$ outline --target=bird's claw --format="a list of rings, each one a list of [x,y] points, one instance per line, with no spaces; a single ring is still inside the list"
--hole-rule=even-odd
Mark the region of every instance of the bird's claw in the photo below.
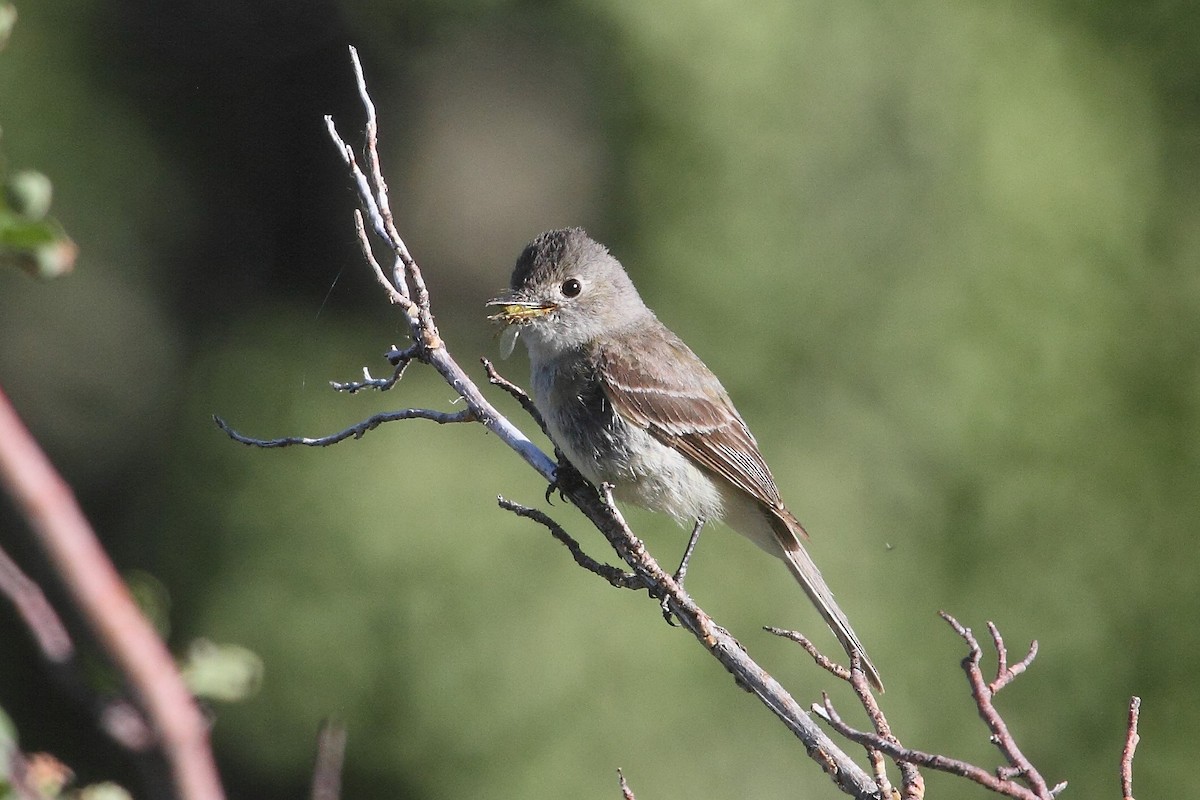
[[[556,490],[557,491],[561,499],[566,500],[566,496],[556,478],[555,480],[549,483],[544,496],[547,503],[553,506],[553,502],[552,498]]]
[[[586,481],[583,477],[566,459],[562,452],[556,446],[555,451],[557,462],[554,479],[548,486],[545,493],[545,498],[547,502],[552,504],[552,495],[557,492],[561,500],[568,500],[567,492],[581,485],[586,485]]]
[[[670,598],[664,594],[660,601],[660,606],[665,622],[672,627],[679,627],[675,621],[675,616],[670,607]]]

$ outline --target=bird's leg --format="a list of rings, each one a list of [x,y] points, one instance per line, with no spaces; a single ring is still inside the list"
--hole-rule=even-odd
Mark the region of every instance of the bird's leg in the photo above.
[[[679,566],[673,576],[682,589],[689,562],[697,545],[702,529],[706,522],[706,518],[702,516],[697,518]]]
[[[697,545],[702,530],[706,522],[706,518],[701,516],[697,518],[679,566],[672,577],[682,590],[689,562]],[[674,625],[667,600],[665,596],[661,602],[664,617],[669,624]]]

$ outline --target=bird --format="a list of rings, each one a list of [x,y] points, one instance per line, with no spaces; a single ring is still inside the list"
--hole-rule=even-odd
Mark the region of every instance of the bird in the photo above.
[[[486,306],[500,309],[489,318],[501,325],[501,354],[507,358],[519,340],[525,344],[530,359],[533,400],[552,439],[572,467],[596,485],[610,484],[615,499],[669,515],[682,525],[695,524],[689,551],[707,520],[720,520],[784,563],[848,654],[858,653],[866,678],[882,692],[880,675],[803,544],[810,536],[786,505],[755,438],[716,375],[647,307],[620,261],[579,227],[546,231],[535,238],[519,253],[508,288]]]

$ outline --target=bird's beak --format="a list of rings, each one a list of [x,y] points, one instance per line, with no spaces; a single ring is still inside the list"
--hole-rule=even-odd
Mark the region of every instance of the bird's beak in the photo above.
[[[556,304],[524,300],[510,292],[487,302],[486,306],[500,308],[499,312],[488,317],[492,321],[501,323],[505,326],[501,335],[500,346],[501,357],[506,359],[511,355],[523,325],[552,312],[557,308]]]

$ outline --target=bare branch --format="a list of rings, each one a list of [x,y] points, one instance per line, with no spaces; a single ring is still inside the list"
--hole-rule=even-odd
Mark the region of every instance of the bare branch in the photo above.
[[[826,656],[808,639],[798,632],[767,626],[766,631],[797,643],[811,656],[818,665],[839,679],[850,683],[869,717],[876,735],[885,740],[900,744],[891,731],[890,726],[877,702],[862,666],[861,656],[856,652],[851,655],[851,667],[847,669]],[[872,744],[864,746],[882,798],[892,797],[893,789],[886,773],[881,751]],[[896,762],[903,776],[902,786],[905,798],[923,796],[924,780],[911,762]],[[828,720],[824,706],[814,705],[813,711]]]
[[[996,625],[988,620],[987,625],[997,651],[998,662],[996,678],[987,686],[993,695],[1009,683],[1016,677],[1027,669],[1036,656],[1038,649],[1038,644],[1036,640],[1032,641],[1026,656],[1018,663],[1010,667],[1007,664],[1007,650],[1003,639]]]
[[[383,226],[381,238],[391,243],[406,269],[412,271],[417,266],[396,228],[388,199],[388,189],[382,173],[380,160],[378,154],[378,126],[376,109],[367,87],[357,49],[351,46],[349,50],[357,87],[366,115],[365,139],[367,160],[371,175],[371,184],[374,189],[374,196]]]
[[[155,737],[141,713],[123,698],[110,699],[97,697],[84,683],[81,666],[77,662],[77,651],[64,624],[37,584],[25,574],[6,552],[0,549],[0,593],[7,595],[14,604],[46,660],[52,666],[51,675],[82,704],[93,708],[102,729],[115,741],[132,752],[142,752],[153,746]]]
[[[1019,777],[1029,785],[1036,797],[1046,800],[1054,795],[1045,780],[1020,749],[1003,719],[992,703],[994,692],[984,678],[980,664],[982,652],[979,644],[970,629],[963,626],[950,615],[943,611],[938,613],[967,643],[969,650],[968,656],[962,662],[978,711],[991,733],[991,738],[1007,761],[1011,770],[1007,773],[1012,777]],[[1036,642],[1024,660],[1010,669],[1000,669],[995,684],[1001,688],[1026,668],[1036,654]],[[998,653],[1004,646],[998,631],[994,625],[989,625]]]
[[[626,573],[614,567],[599,562],[584,553],[577,541],[568,534],[557,522],[541,511],[510,501],[500,495],[497,499],[501,507],[523,517],[534,520],[549,529],[554,538],[566,546],[577,564],[587,570],[603,578],[613,586],[618,588],[633,589],[649,588],[645,580],[636,574]]]
[[[846,682],[850,682],[850,670],[826,656],[806,637],[799,632],[770,626],[764,626],[765,631],[777,636],[788,639],[798,644],[813,658],[817,665],[824,669],[835,677]]]
[[[363,372],[364,379],[360,382],[330,382],[330,386],[336,391],[354,394],[364,389],[375,389],[379,391],[388,391],[402,378],[404,373],[413,360],[420,358],[419,348],[415,345],[403,350],[394,347],[384,356],[393,367],[393,373],[391,377],[386,379],[376,379],[371,376],[368,368],[364,367]]]
[[[477,421],[472,410],[468,408],[452,413],[420,408],[411,408],[396,411],[379,413],[341,431],[327,436],[314,438],[306,437],[285,437],[274,439],[259,439],[247,436],[233,429],[221,418],[214,415],[213,420],[231,439],[244,444],[261,448],[276,448],[300,445],[315,447],[323,447],[332,445],[350,438],[358,439],[370,431],[388,422],[409,419],[426,419],[442,424],[460,423]]]
[[[649,583],[651,597],[665,597],[672,613],[682,626],[693,634],[702,645],[730,671],[738,685],[753,693],[801,742],[810,758],[820,766],[843,792],[857,798],[878,798],[878,788],[866,773],[826,736],[786,690],[768,673],[752,659],[740,643],[724,629],[716,624],[650,555],[641,540],[634,535],[613,503],[610,486],[600,486],[600,498],[593,491],[580,491],[578,486],[568,485],[565,490],[568,497],[603,534],[626,563]]]
[[[621,769],[618,768],[617,772],[619,778],[619,782],[622,794],[623,800],[636,800],[635,796],[628,783]]]
[[[1135,800],[1132,793],[1133,767],[1133,761],[1136,749],[1140,741],[1138,727],[1141,701],[1140,697],[1134,696],[1130,699],[1128,715],[1127,734],[1120,761],[1120,775],[1122,795],[1122,800]]]
[[[384,219],[379,210],[375,194],[367,177],[359,165],[353,149],[340,136],[331,115],[324,116],[328,133],[335,143],[355,183],[360,199],[366,207],[366,216],[373,224],[375,233],[385,241],[391,241]],[[393,289],[399,292],[407,301],[407,289],[402,277],[397,275]],[[355,50],[351,47],[352,57],[357,67],[357,55]],[[375,108],[371,104],[368,109],[373,114]],[[369,252],[369,240],[359,239],[368,242],[367,248]],[[361,76],[361,72],[356,70],[356,75]],[[400,302],[402,307],[409,303]],[[395,298],[390,298],[395,302]]]
[[[837,677],[850,682],[872,723],[874,732],[857,731],[842,720],[826,694],[821,705],[813,708],[841,735],[866,747],[875,770],[876,782],[886,794],[888,785],[879,756],[881,752],[894,760],[902,774],[901,793],[902,800],[919,800],[924,797],[924,781],[916,767],[925,767],[967,778],[996,793],[1023,800],[1050,800],[1066,788],[1066,781],[1050,787],[1020,750],[992,701],[994,693],[1027,669],[1037,652],[1036,641],[1032,644],[1028,653],[1018,664],[1009,666],[1004,641],[997,627],[991,621],[987,625],[997,651],[998,665],[995,681],[989,685],[984,679],[980,665],[982,651],[972,632],[947,613],[938,612],[968,645],[968,654],[962,663],[980,715],[989,728],[990,736],[1008,763],[992,772],[960,760],[904,747],[892,732],[889,723],[877,703],[861,667],[861,655],[852,652],[850,670],[830,661],[810,642],[798,633],[771,628],[766,630],[801,644],[819,665]],[[1123,755],[1122,768],[1123,786],[1128,772]],[[1127,743],[1127,755],[1131,762],[1133,756]]]
[[[310,796],[312,800],[340,800],[342,785],[342,773],[347,737],[347,732],[344,725],[327,720],[321,724],[317,740],[317,751]]]
[[[409,361],[418,360],[433,366],[466,402],[467,408],[454,414],[424,409],[409,409],[379,414],[332,435],[321,437],[286,437],[278,439],[260,439],[240,433],[218,417],[213,417],[216,424],[236,441],[257,447],[325,446],[362,435],[386,422],[417,418],[434,420],[440,423],[478,421],[494,433],[549,481],[555,480],[555,463],[488,402],[476,385],[448,353],[434,323],[429,296],[421,271],[395,227],[377,150],[377,119],[374,105],[369,96],[357,51],[349,48],[356,81],[367,114],[366,137],[366,157],[369,175],[359,165],[353,149],[342,139],[331,116],[325,116],[328,132],[348,169],[358,193],[363,210],[355,213],[355,227],[365,259],[392,302],[400,306],[409,324],[413,345],[405,350],[393,350],[388,356],[395,369],[390,379],[375,379],[364,369],[364,381],[333,384],[336,390],[354,393],[365,388],[388,389],[400,379]],[[364,214],[372,230],[394,253],[397,260],[390,281],[374,256],[364,222]]]
[[[361,210],[356,209],[354,213],[354,221],[356,233],[364,259],[367,261],[381,286],[385,289],[391,302],[402,307],[407,315],[411,318],[415,313],[415,307],[409,299],[407,285],[404,279],[402,266],[398,272],[393,266],[393,276],[389,279],[375,257],[369,236],[366,231]],[[336,136],[336,130],[332,128],[332,118],[327,116],[326,120],[331,129],[331,134]]]
[[[550,436],[545,422],[536,406],[528,394],[522,389],[499,374],[492,362],[486,358],[480,358],[485,369],[490,383],[500,388],[515,398],[520,404],[522,408],[537,424],[544,434]]]
[[[171,769],[176,791],[183,800],[221,800],[224,796],[209,746],[207,725],[162,641],[138,608],[76,502],[71,491],[19,419],[7,398],[0,392],[0,481],[8,490],[106,652],[133,689],[154,728]]]
[[[74,656],[75,650],[66,628],[38,585],[23,572],[7,553],[0,549],[0,592],[8,596],[29,629],[44,657],[53,664],[64,664]]]
[[[867,713],[873,728],[880,737],[889,741],[898,741],[893,735],[889,724],[873,694],[862,665],[862,656],[857,650],[850,653],[851,667],[849,673],[851,685]],[[886,772],[882,754],[877,748],[867,747],[867,756],[871,763],[876,782],[879,786],[883,797],[892,797],[893,790]],[[912,767],[906,762],[900,762],[901,768],[907,766]]]
[[[363,381],[342,382],[330,381],[330,385],[335,391],[344,392],[348,394],[355,394],[365,389],[374,389],[380,391],[386,391],[392,388],[402,377],[411,361],[405,360],[393,368],[393,374],[387,378],[374,378],[367,367],[363,368]]]
[[[1045,800],[1041,796],[1018,784],[1002,779],[983,769],[960,760],[907,748],[893,741],[888,741],[875,734],[856,730],[845,723],[837,713],[826,694],[823,703],[826,719],[839,734],[864,746],[872,746],[882,751],[896,761],[910,763],[967,778],[999,794],[1021,800]]]

